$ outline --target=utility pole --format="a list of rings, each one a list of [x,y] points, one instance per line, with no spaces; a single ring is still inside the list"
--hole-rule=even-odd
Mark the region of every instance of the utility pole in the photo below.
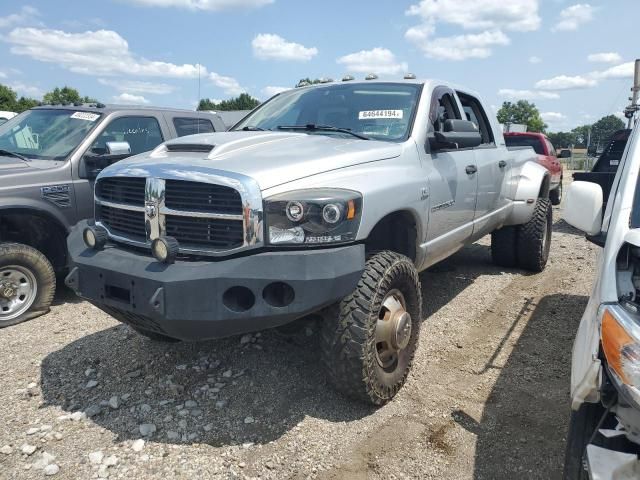
[[[638,102],[640,95],[640,59],[636,59],[634,69],[634,81],[632,89],[632,96],[630,97],[631,103],[625,110],[624,113],[628,120],[628,127],[630,130],[633,126],[633,120],[636,112],[640,110],[640,106]]]

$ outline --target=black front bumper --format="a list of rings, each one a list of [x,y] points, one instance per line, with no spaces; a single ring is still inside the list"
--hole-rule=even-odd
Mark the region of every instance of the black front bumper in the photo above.
[[[65,283],[77,293],[116,318],[137,328],[184,340],[199,340],[223,337],[282,325],[336,302],[354,290],[364,268],[365,254],[363,244],[329,249],[297,251],[268,252],[221,260],[201,261],[179,261],[170,265],[157,262],[150,254],[109,246],[100,252],[87,248],[82,239],[82,231],[87,222],[79,222],[68,237],[68,247],[72,268]]]

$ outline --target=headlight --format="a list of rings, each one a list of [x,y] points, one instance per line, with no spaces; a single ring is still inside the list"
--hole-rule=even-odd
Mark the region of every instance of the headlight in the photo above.
[[[271,197],[265,200],[266,223],[268,231],[268,240],[271,245],[325,244],[343,243],[355,240],[360,222],[362,207],[362,197],[358,192],[338,189],[312,189],[293,191]]]
[[[603,350],[609,370],[618,386],[623,388],[630,398],[640,405],[640,324],[631,312],[619,305],[606,305],[601,308],[601,341]]]

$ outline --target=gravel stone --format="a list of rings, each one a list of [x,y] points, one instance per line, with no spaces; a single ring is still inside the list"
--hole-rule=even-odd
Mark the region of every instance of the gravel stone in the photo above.
[[[136,439],[132,444],[131,449],[136,452],[139,452],[143,450],[145,444],[145,440],[141,439]]]
[[[9,455],[13,453],[13,450],[11,446],[9,445],[4,445],[4,446],[0,448],[0,453],[5,455]]]
[[[101,451],[96,451],[89,453],[88,457],[90,462],[94,464],[98,465],[102,463],[104,457],[104,453]]]
[[[85,387],[86,389],[90,389],[94,388],[98,385],[98,381],[92,379],[88,381]]]
[[[33,454],[37,449],[37,447],[33,445],[24,443],[21,447],[21,449],[22,453],[29,456]]]
[[[156,425],[151,423],[147,423],[145,424],[141,424],[139,427],[140,434],[144,436],[149,436],[153,435],[156,431]]]
[[[59,472],[60,468],[57,464],[49,464],[44,467],[43,471],[46,476],[51,476],[55,475]]]
[[[117,397],[119,396],[113,396],[109,399],[108,404],[112,409],[118,409],[120,405],[120,399]]]

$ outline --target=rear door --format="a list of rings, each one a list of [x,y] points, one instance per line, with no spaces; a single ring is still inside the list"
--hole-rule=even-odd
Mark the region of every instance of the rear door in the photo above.
[[[457,93],[466,119],[473,122],[477,125],[482,137],[481,145],[473,149],[478,172],[477,177],[478,184],[477,197],[474,219],[474,236],[491,228],[496,222],[496,214],[502,209],[506,209],[507,204],[506,191],[506,175],[509,170],[508,159],[504,149],[498,149],[495,136],[488,117],[480,101],[472,95],[458,91]]]
[[[477,169],[475,155],[473,149],[454,149],[426,152],[427,144],[423,157],[423,166],[428,177],[429,189],[429,224],[427,234],[427,240],[430,258],[442,257],[462,246],[471,235],[476,202],[477,184]],[[447,87],[441,86],[434,89],[430,107],[427,137],[432,136],[434,131],[443,129],[444,122],[449,119],[462,119],[462,113],[453,91]]]

